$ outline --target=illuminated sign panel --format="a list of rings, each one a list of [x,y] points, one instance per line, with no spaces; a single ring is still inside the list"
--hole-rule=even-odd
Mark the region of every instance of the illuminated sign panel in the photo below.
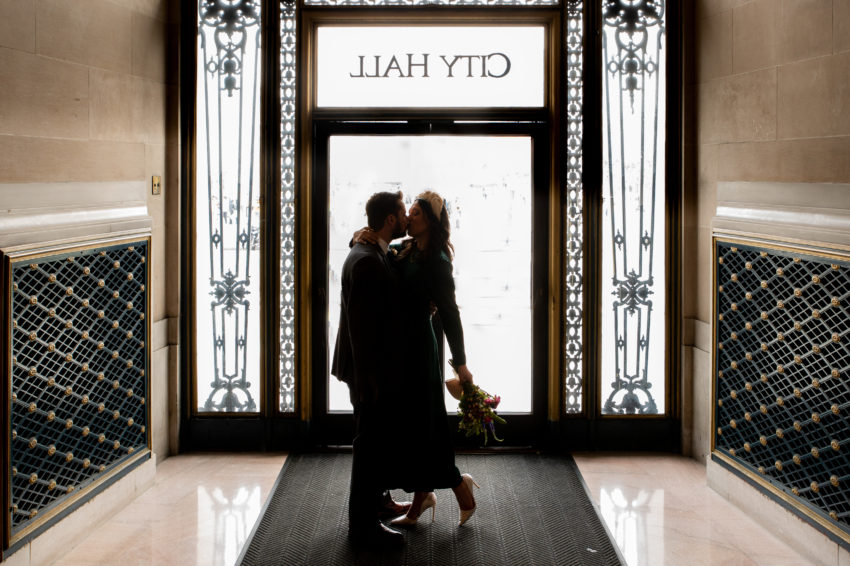
[[[323,26],[318,28],[317,63],[317,106],[325,107],[542,107],[544,103],[544,28],[540,26],[459,27],[455,26],[399,27],[349,27]]]

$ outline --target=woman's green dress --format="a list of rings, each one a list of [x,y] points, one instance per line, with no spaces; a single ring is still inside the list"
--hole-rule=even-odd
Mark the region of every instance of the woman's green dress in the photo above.
[[[462,328],[455,296],[455,286],[452,274],[452,263],[446,254],[427,257],[408,242],[411,249],[402,251],[401,247],[393,246],[397,254],[394,264],[398,271],[401,289],[401,309],[403,314],[402,349],[404,363],[398,374],[399,409],[398,428],[400,452],[397,469],[401,476],[397,486],[409,492],[457,487],[461,482],[461,476],[455,464],[454,452],[444,396],[444,385],[436,337],[432,325],[430,304],[434,303],[450,348],[454,366],[466,364]]]

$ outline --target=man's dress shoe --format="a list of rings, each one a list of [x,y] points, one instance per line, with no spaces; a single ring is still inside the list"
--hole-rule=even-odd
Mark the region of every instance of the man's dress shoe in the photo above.
[[[397,502],[390,500],[389,502],[379,507],[377,514],[379,520],[389,519],[404,515],[408,512],[412,504],[411,502]]]
[[[387,527],[378,521],[373,525],[361,529],[351,530],[350,533],[351,540],[353,545],[359,548],[365,548],[374,550],[395,549],[402,548],[404,541],[404,534]]]

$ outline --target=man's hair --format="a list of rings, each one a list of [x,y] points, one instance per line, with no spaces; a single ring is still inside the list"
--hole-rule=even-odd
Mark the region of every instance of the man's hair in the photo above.
[[[366,203],[366,211],[368,226],[375,231],[382,229],[387,217],[396,214],[403,205],[403,198],[402,191],[397,192],[379,192],[372,195]]]

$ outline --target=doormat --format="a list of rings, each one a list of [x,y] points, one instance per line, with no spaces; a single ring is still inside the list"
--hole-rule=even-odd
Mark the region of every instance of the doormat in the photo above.
[[[490,566],[549,565],[605,566],[625,564],[592,502],[573,458],[567,455],[512,454],[457,455],[456,464],[462,473],[470,473],[482,489],[474,489],[477,505],[476,514],[462,527],[457,527],[459,512],[452,490],[437,490],[436,520],[432,523],[430,509],[411,530],[399,529],[405,536],[404,547],[398,550],[366,551],[353,548],[348,539],[348,494],[352,455],[336,453],[291,454],[287,459],[269,498],[237,562],[237,566],[317,565],[484,565]],[[392,491],[395,501],[409,501],[412,496],[402,491]]]

